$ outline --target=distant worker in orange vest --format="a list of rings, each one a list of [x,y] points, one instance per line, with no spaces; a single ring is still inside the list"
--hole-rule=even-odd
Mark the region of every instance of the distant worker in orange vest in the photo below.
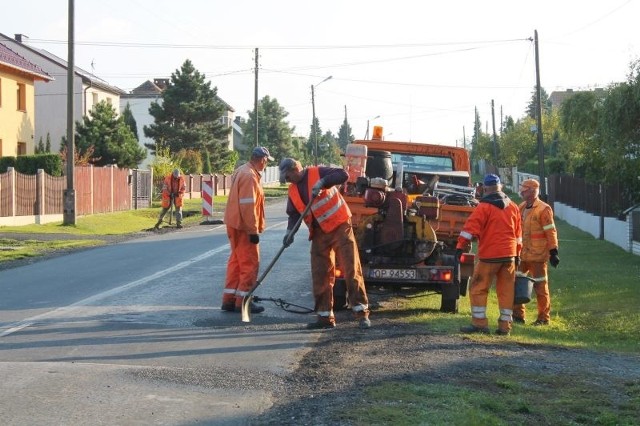
[[[175,208],[174,214],[176,219],[176,224],[177,228],[182,228],[182,221],[183,217],[182,210],[184,194],[186,190],[185,180],[179,169],[175,168],[172,173],[167,175],[164,179],[162,189],[162,209],[157,222],[154,228],[159,229],[165,215],[173,204]]]
[[[343,168],[317,167],[302,168],[301,163],[291,158],[284,158],[279,165],[281,183],[290,182],[286,212],[289,217],[287,231],[283,240],[284,246],[288,246],[294,241],[293,228],[310,201],[313,200],[309,214],[303,218],[309,229],[309,238],[311,242],[311,262],[312,286],[315,303],[315,310],[318,316],[317,321],[309,324],[307,329],[329,329],[337,326],[333,309],[333,287],[335,280],[335,260],[337,256],[343,270],[351,307],[360,327],[365,329],[370,327],[368,300],[366,292],[358,250],[351,222],[351,211],[337,188],[348,180],[348,174]]]
[[[554,214],[552,208],[546,203],[539,199],[539,182],[534,179],[527,179],[521,183],[519,192],[524,201],[519,205],[523,224],[523,244],[519,272],[530,273],[533,278],[544,279],[534,283],[537,300],[537,318],[533,325],[538,326],[549,325],[551,305],[547,271],[547,260],[555,268],[559,265],[557,232],[554,220]],[[514,308],[513,318],[514,322],[524,324],[526,311],[524,304],[516,304]]]
[[[487,302],[489,290],[495,276],[499,310],[498,328],[496,334],[506,336],[511,332],[515,285],[515,272],[520,260],[519,256],[522,246],[521,231],[521,218],[517,205],[502,192],[502,185],[498,176],[494,174],[488,174],[483,181],[484,194],[478,205],[467,219],[457,241],[456,255],[459,260],[463,252],[468,250],[472,240],[478,239],[478,258],[469,290],[472,316],[471,325],[462,327],[460,331],[464,333],[489,333],[487,314]]]
[[[261,173],[265,170],[268,161],[274,160],[266,147],[254,147],[249,161],[235,170],[231,177],[231,183],[224,218],[231,249],[227,269],[221,309],[228,312],[241,312],[242,301],[257,282],[260,258],[259,247],[259,234],[263,232],[266,226],[265,213],[265,197],[261,182]],[[261,313],[265,308],[250,302],[250,313]]]

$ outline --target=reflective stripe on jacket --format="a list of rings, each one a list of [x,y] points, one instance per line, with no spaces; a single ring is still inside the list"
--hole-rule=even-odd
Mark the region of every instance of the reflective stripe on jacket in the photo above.
[[[540,199],[536,199],[530,208],[526,208],[526,202],[520,203],[519,208],[522,216],[523,226],[523,247],[521,255],[522,261],[531,262],[546,262],[549,258],[549,250],[558,248],[558,244],[557,233],[554,221],[554,216],[551,207]]]
[[[186,190],[186,186],[184,176],[181,174],[178,178],[174,178],[172,173],[165,177],[163,181],[162,194],[162,208],[169,208],[171,200],[171,193],[176,194],[175,201],[175,207],[182,207],[183,203],[183,197]]]
[[[504,196],[503,209],[491,203],[481,202],[467,219],[458,239],[457,248],[465,249],[473,238],[478,239],[478,256],[480,260],[501,261],[519,255],[522,247],[522,233],[520,212],[517,205]]]
[[[264,192],[261,183],[261,174],[248,162],[235,170],[231,177],[231,185],[224,217],[224,221],[227,226],[252,234],[258,234],[263,232],[265,228],[265,212],[264,207],[265,201]]]
[[[351,217],[351,213],[345,201],[335,186],[330,187],[332,188],[323,189],[313,202],[311,209],[311,215],[305,216],[304,220],[308,227],[311,235],[313,228],[313,219],[315,219],[324,233],[328,233],[332,231]],[[291,184],[288,191],[290,199],[298,212],[302,213],[306,206],[299,192],[297,185]],[[312,194],[312,189],[314,185],[320,178],[318,167],[311,167],[307,169],[307,175],[308,194]]]

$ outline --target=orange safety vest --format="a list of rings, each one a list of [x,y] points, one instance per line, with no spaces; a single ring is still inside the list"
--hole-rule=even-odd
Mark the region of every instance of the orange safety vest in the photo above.
[[[546,262],[549,258],[549,250],[558,248],[557,234],[551,206],[537,198],[530,209],[526,209],[526,202],[520,203],[519,208],[522,216],[523,240],[523,246],[521,254],[521,260],[531,262]]]
[[[170,195],[171,193],[176,194],[175,201],[175,207],[183,207],[183,197],[186,190],[185,178],[182,174],[177,178],[173,177],[173,174],[169,174],[164,178],[162,190],[162,208],[169,208],[171,202]]]
[[[318,196],[314,199],[310,210],[312,214],[304,217],[304,220],[309,229],[311,237],[313,229],[313,219],[315,219],[324,233],[328,233],[334,230],[340,225],[346,222],[351,216],[350,209],[336,187],[333,186],[330,188],[322,190]],[[288,192],[291,200],[295,208],[301,213],[305,210],[306,206],[301,197],[300,193],[296,184],[290,184]],[[310,167],[307,170],[308,193],[311,197],[313,185],[320,179],[318,167]]]

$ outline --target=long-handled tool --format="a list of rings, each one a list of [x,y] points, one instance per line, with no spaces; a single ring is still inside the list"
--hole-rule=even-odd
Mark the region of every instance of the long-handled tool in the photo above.
[[[255,291],[270,271],[282,253],[287,247],[284,243],[271,262],[263,272],[255,284],[247,295],[243,297],[241,313],[241,318],[243,322],[250,322],[250,313],[249,307],[252,300],[254,291]],[[308,213],[311,207],[313,200],[313,195],[312,197],[297,221],[293,228],[289,231],[292,236],[297,232],[304,218]]]

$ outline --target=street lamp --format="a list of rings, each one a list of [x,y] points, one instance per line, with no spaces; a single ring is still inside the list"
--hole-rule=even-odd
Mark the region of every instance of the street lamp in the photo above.
[[[367,120],[367,124],[366,133],[364,139],[364,140],[368,140],[369,138],[369,128],[370,120],[372,121],[377,119],[380,118],[380,115],[378,115],[372,118]]]
[[[315,166],[319,165],[318,164],[318,150],[317,133],[316,122],[315,105],[314,90],[314,85],[311,85],[312,103],[312,110],[313,118],[312,125],[314,140],[314,156]],[[319,83],[315,85],[318,86],[332,78],[332,76],[329,76],[323,80]]]

